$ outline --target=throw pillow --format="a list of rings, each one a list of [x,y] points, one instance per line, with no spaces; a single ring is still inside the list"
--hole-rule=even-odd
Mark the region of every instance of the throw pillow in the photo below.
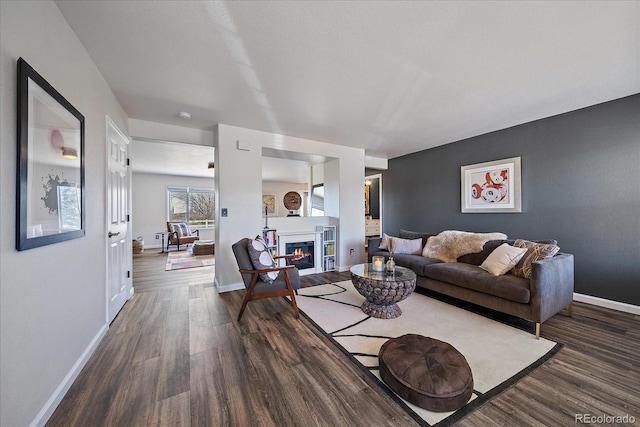
[[[188,225],[185,223],[170,223],[171,233],[176,232],[178,237],[186,237],[190,236],[190,231]]]
[[[518,247],[511,246],[506,243],[504,243],[494,250],[480,266],[483,269],[496,276],[504,275],[516,265],[527,251],[527,249]]]
[[[254,268],[258,270],[264,269],[268,269],[277,267],[277,264],[274,259],[265,242],[261,236],[257,236],[254,240],[250,240],[248,244],[248,252]],[[260,278],[265,282],[272,283],[277,277],[279,273],[278,271],[259,273]]]
[[[408,230],[402,229],[400,229],[398,236],[398,237],[406,239],[414,239],[421,238],[422,240],[422,244],[423,248],[426,243],[428,238],[432,236],[434,236],[438,233],[436,233],[416,232]]]
[[[514,247],[526,248],[527,250],[525,254],[515,266],[512,271],[512,274],[525,278],[530,278],[532,270],[531,263],[537,261],[555,256],[558,252],[560,248],[556,245],[550,244],[542,244],[520,239],[517,239],[514,243]]]
[[[406,254],[421,255],[422,251],[422,238],[412,239],[404,239],[397,237],[390,237],[389,251],[395,254]]]
[[[514,240],[504,239],[500,239],[498,240],[491,240],[485,243],[481,251],[469,254],[463,255],[457,258],[457,262],[461,262],[478,266],[497,248],[504,243],[513,244]]]
[[[391,236],[390,236],[385,233],[383,233],[383,236],[380,244],[379,245],[379,249],[385,250],[389,250],[389,246],[391,238]]]

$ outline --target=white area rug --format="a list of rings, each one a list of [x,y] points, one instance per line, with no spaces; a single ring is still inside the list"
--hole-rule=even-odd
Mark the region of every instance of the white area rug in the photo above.
[[[563,346],[542,338],[537,341],[531,332],[523,331],[440,301],[415,293],[398,304],[404,314],[395,319],[377,319],[368,316],[361,311],[360,307],[364,299],[354,288],[350,281],[300,289],[296,299],[300,310],[346,354],[357,364],[379,382],[381,386],[421,424],[444,426],[451,425],[528,374],[555,354]],[[407,333],[413,333],[438,339],[449,343],[465,356],[471,368],[474,380],[474,392],[469,402],[458,411],[442,413],[431,412],[413,405],[400,398],[380,380],[377,355],[382,344],[390,338],[401,336]]]

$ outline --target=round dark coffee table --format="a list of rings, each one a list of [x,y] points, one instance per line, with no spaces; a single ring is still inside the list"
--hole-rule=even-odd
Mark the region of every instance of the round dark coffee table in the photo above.
[[[372,263],[354,265],[350,270],[352,283],[358,292],[367,299],[361,306],[362,311],[366,314],[376,318],[387,319],[392,319],[398,317],[403,313],[397,303],[405,299],[414,291],[416,284],[416,274],[411,270],[407,268],[396,266],[393,273],[381,272],[372,270]]]

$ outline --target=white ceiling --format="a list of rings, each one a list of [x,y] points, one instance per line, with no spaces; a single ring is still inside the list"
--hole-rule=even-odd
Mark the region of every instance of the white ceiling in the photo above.
[[[366,149],[367,156],[391,158],[640,92],[640,1],[490,1],[304,1],[223,2],[203,1],[57,1],[58,5],[129,116],[134,119],[206,129],[221,123]],[[177,117],[179,111],[189,111],[193,118],[188,123]]]
[[[215,171],[208,170],[208,163],[214,161],[214,147],[170,141],[149,140],[137,138],[132,141],[131,147],[132,167],[135,172],[143,173],[211,178],[215,177]],[[333,158],[319,155],[311,155],[280,150],[263,149],[262,166],[262,175],[263,181],[298,183],[310,183],[311,165],[325,163]],[[62,157],[58,156],[61,163],[66,162]]]
[[[311,183],[311,166],[324,163],[333,159],[326,156],[301,153],[267,148],[262,148],[262,177],[263,181],[283,182],[294,183]]]
[[[215,172],[208,169],[208,163],[214,161],[214,147],[167,141],[133,139],[131,146],[132,167],[135,172],[184,176],[192,176],[208,178],[214,178]]]
[[[311,175],[310,163],[306,161],[293,160],[277,158],[262,157],[262,180],[267,181],[293,183],[307,183],[311,182]]]

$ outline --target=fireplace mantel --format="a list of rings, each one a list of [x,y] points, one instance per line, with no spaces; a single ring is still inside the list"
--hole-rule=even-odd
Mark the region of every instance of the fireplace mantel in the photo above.
[[[303,230],[301,231],[288,231],[278,232],[279,237],[280,236],[295,236],[300,235],[317,234],[321,234],[322,232],[323,231],[309,230]]]

